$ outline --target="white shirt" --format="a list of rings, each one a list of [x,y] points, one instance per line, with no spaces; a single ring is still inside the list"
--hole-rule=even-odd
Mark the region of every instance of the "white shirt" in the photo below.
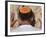
[[[11,31],[19,32],[30,31],[35,31],[36,29],[36,28],[30,25],[22,25],[20,26],[15,28]]]

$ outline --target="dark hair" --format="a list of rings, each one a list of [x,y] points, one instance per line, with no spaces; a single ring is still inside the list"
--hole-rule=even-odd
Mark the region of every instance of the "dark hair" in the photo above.
[[[32,10],[28,13],[24,14],[22,14],[19,10],[19,18],[23,21],[24,20],[28,20],[31,25],[34,26],[35,26],[35,16]],[[33,20],[30,19],[34,18],[33,19]]]

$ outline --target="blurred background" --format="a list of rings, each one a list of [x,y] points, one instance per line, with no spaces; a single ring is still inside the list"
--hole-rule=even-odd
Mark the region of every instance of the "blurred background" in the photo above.
[[[31,8],[35,16],[35,22],[36,20],[35,26],[37,29],[41,29],[42,25],[42,10],[41,6],[29,6],[27,7]],[[16,13],[20,12],[18,10],[20,6],[21,8],[21,5],[10,5],[10,13],[14,12],[13,13],[15,14],[14,19],[18,19],[18,14]]]

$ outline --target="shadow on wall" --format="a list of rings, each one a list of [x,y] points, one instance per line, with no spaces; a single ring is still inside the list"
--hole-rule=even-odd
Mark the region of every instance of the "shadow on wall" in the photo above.
[[[18,37],[16,36],[5,36],[8,37]]]

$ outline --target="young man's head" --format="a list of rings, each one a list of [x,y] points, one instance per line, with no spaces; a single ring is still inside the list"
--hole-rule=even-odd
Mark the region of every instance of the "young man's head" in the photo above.
[[[25,20],[29,21],[29,22],[33,27],[35,23],[35,17],[33,12],[31,8],[24,6],[23,6],[19,8],[19,18],[23,21],[27,21]]]

